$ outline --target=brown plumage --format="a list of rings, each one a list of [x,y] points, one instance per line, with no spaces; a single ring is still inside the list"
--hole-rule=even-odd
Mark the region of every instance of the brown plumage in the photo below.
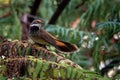
[[[45,45],[49,44],[53,46],[57,49],[63,52],[73,52],[78,50],[78,48],[74,45],[64,41],[59,40],[46,31],[41,28],[42,24],[41,25],[42,21],[43,20],[35,20],[31,23],[30,28],[30,30],[29,35],[32,40],[36,43],[40,44]]]

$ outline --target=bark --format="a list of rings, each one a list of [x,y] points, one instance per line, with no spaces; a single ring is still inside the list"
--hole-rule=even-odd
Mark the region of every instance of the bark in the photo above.
[[[48,24],[55,24],[57,20],[62,13],[63,11],[70,1],[71,0],[63,0],[59,5],[55,12],[51,18]]]

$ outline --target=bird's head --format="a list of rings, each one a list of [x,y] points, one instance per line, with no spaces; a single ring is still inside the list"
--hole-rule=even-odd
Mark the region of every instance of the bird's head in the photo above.
[[[41,28],[44,24],[44,20],[40,19],[37,19],[33,20],[33,21],[30,25],[29,31],[30,35],[35,36],[36,36],[36,35],[39,31],[39,30],[43,28]]]
[[[33,21],[30,25],[30,29],[34,30],[38,30],[42,28],[41,27],[44,25],[44,21],[41,19],[35,19],[37,20],[33,20]]]

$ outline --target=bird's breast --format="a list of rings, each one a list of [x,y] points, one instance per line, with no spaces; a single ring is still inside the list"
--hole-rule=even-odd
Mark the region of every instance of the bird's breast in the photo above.
[[[37,35],[33,34],[35,35],[29,35],[29,36],[33,41],[34,42],[40,44],[45,44],[46,45],[47,44],[41,37],[36,34]]]

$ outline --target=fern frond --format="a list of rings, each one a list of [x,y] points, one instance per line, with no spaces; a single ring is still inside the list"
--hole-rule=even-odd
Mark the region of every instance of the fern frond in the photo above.
[[[93,15],[96,14],[100,7],[104,2],[103,0],[97,0],[93,1],[87,1],[89,2],[87,11],[81,15],[80,20],[80,25],[84,27],[86,27],[87,23],[90,23],[87,21],[91,21],[92,18],[94,18]],[[90,6],[90,4],[91,4],[91,5]]]
[[[68,79],[73,79],[77,80],[84,79],[95,79],[97,78],[99,80],[109,80],[105,78],[103,78],[99,75],[93,72],[84,70],[79,67],[78,65],[66,58],[55,53],[56,52],[48,51],[48,50],[37,45],[32,45],[24,41],[25,42],[23,42],[16,40],[14,41],[5,41],[2,43],[0,43],[0,55],[5,57],[0,57],[0,65],[2,68],[0,70],[1,74],[0,72],[1,77],[0,79],[7,77],[8,78],[12,78],[14,77],[16,79],[26,79],[26,78],[35,80],[40,79],[51,79],[55,80],[59,79],[63,80]],[[50,60],[53,58],[55,58],[54,60]],[[50,57],[50,58],[47,57],[51,56]],[[26,76],[25,78],[23,77]]]
[[[14,58],[16,57],[7,58],[1,61],[5,63],[7,64],[5,65],[8,71],[8,69],[12,71],[10,72],[12,76],[13,74],[14,76],[15,79],[12,80],[21,79],[19,80],[28,78],[34,80],[40,79],[43,80],[45,79],[46,80],[52,79],[53,80],[57,80],[59,79],[64,80],[68,79],[71,80],[76,79],[74,80],[89,79],[95,79],[97,78],[99,80],[109,80],[106,78],[104,78],[99,75],[98,75],[95,73],[90,71],[84,70],[78,69],[80,68],[75,68],[70,66],[66,66],[64,63],[60,64],[56,63],[57,62],[47,61],[40,58],[36,58],[32,56],[28,56],[24,57],[20,57]],[[25,74],[26,72],[25,76],[27,77],[20,76],[15,77],[17,76],[15,76],[17,72],[18,71],[22,68],[23,70],[22,66],[23,66],[27,67],[25,69]],[[1,64],[0,64],[1,66],[5,66],[4,65],[3,63]],[[1,71],[3,71],[3,67],[2,67]],[[13,73],[13,71],[17,71],[15,72]],[[14,69],[12,70],[10,69]],[[20,67],[17,67],[18,66]],[[6,73],[6,70],[5,71]]]
[[[75,43],[76,44],[81,47],[80,45],[82,44],[84,40],[83,39],[84,36],[88,36],[88,40],[86,41],[92,41],[92,43],[95,39],[95,36],[97,35],[93,34],[91,33],[93,32],[87,32],[81,31],[77,29],[74,29],[74,30],[70,28],[67,28],[56,25],[48,25],[46,28],[46,30],[52,34],[53,34],[57,37],[61,39],[66,41]]]
[[[96,27],[98,33],[99,31],[98,37],[99,35],[99,40],[96,41],[94,45],[93,60],[94,58],[94,65],[96,69],[96,71],[100,72],[99,71],[99,66],[97,65],[99,65],[101,60],[105,61],[106,60],[111,59],[112,56],[119,55],[119,46],[118,48],[119,44],[120,43],[115,44],[117,43],[111,42],[111,37],[112,39],[113,35],[119,32],[120,32],[120,22],[117,22],[109,21],[107,22],[102,22],[97,24]],[[107,53],[111,54],[112,55],[107,55]]]
[[[120,22],[114,22],[111,21],[107,22],[102,22],[97,24],[96,27],[97,29],[101,29],[102,32],[105,36],[105,34],[108,35],[106,34],[110,35],[109,34],[113,35],[118,32],[120,32]]]

